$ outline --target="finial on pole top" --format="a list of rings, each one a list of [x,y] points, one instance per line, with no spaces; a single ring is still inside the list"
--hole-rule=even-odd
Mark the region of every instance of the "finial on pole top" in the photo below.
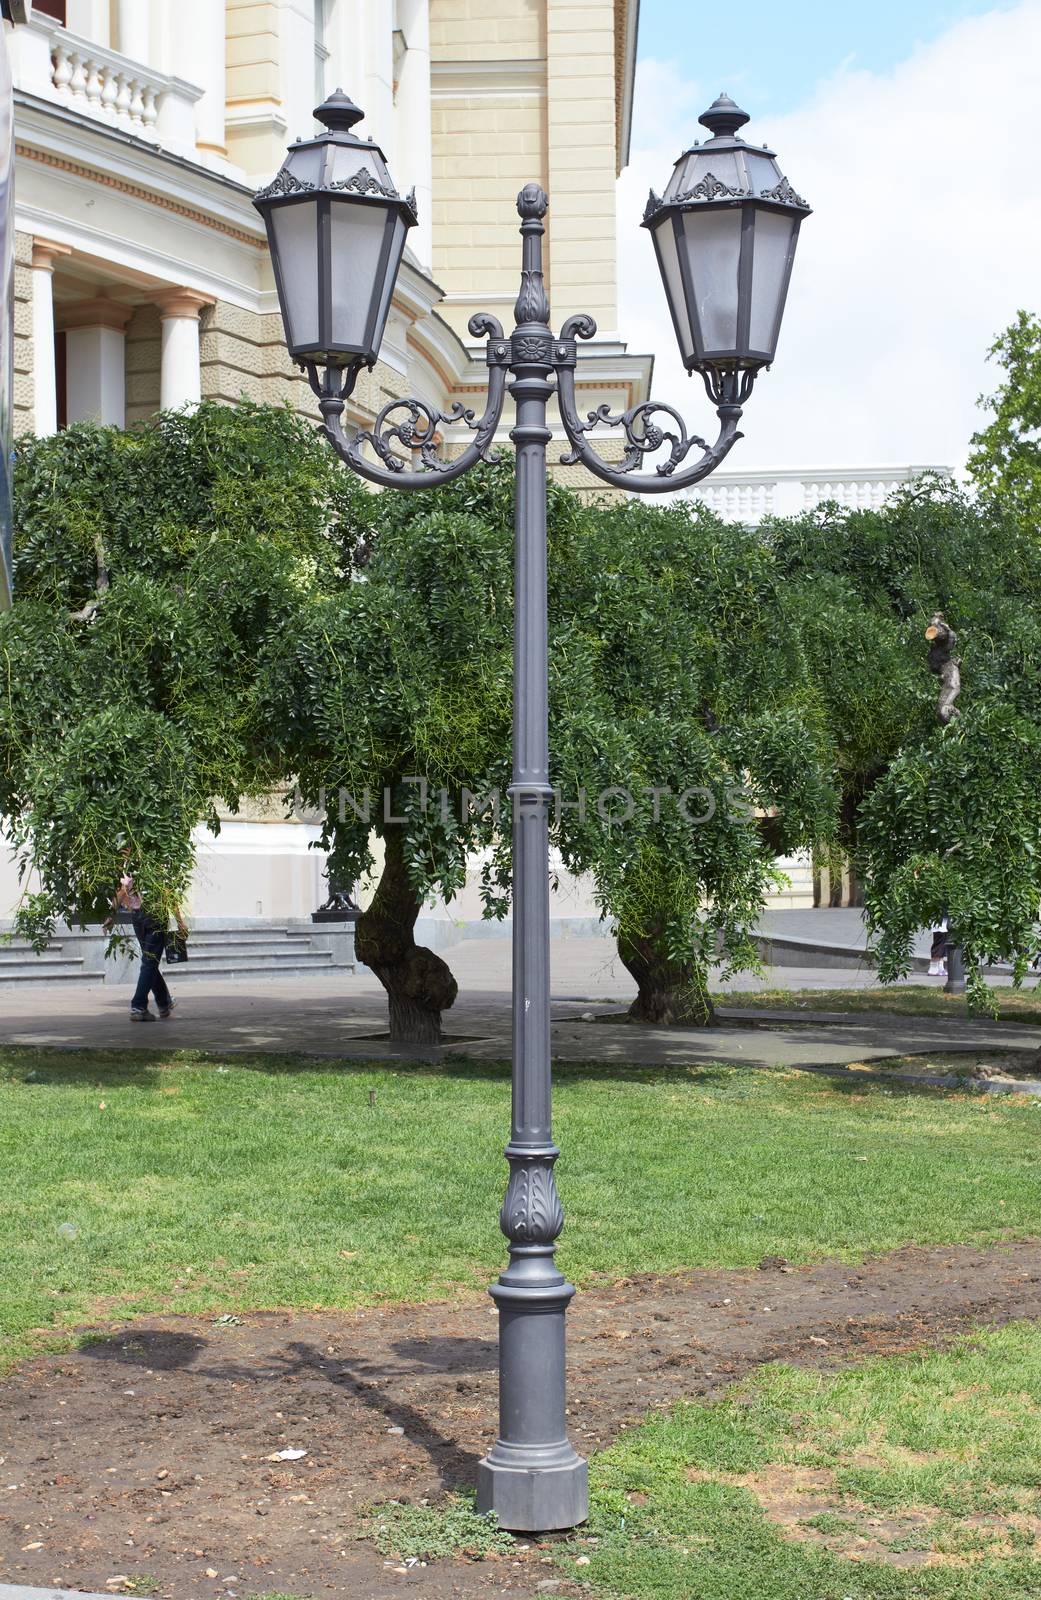
[[[540,219],[546,214],[548,207],[548,197],[542,188],[536,183],[532,182],[525,185],[518,195],[517,202],[517,210],[523,220]]]
[[[737,130],[749,121],[750,118],[725,92],[720,94],[710,108],[698,118],[699,123],[709,129],[714,137],[738,137]]]
[[[341,88],[337,88],[323,103],[314,110],[315,119],[323,124],[331,131],[348,131],[364,118],[364,113]]]

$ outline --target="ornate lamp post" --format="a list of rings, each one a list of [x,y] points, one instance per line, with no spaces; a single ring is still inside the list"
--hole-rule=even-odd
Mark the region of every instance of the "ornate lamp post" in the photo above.
[[[555,336],[541,266],[547,195],[533,182],[518,195],[522,241],[521,281],[512,336],[488,313],[470,319],[470,334],[487,340],[488,403],[481,419],[457,402],[446,414],[415,398],[385,405],[371,428],[349,438],[343,427],[344,406],[361,372],[375,363],[414,205],[395,191],[380,149],[352,132],[363,113],[339,90],[315,114],[328,132],[292,145],[280,174],[254,201],[266,222],[289,349],[317,394],[325,436],[347,466],[374,483],[391,488],[420,489],[460,476],[489,455],[508,385],[516,406],[516,535],[513,754],[513,1062],[509,1181],[500,1219],[511,1259],[491,1291],[499,1311],[500,1433],[478,1470],[478,1504],[510,1529],[532,1531],[574,1527],[587,1515],[587,1468],[567,1439],[565,1420],[565,1311],[574,1291],[555,1265],[555,1243],[564,1222],[552,1171],[559,1153],[551,1132],[548,813],[553,794],[549,773],[547,668],[546,417],[555,374],[559,411],[572,450],[561,460],[581,463],[609,484],[640,492],[672,492],[699,482],[718,466],[740,436],[738,423],[758,373],[774,356],[799,228],[809,209],[781,174],[771,151],[746,144],[737,133],[748,117],[724,95],[700,119],[712,136],[681,155],[662,199],[651,194],[646,214],[684,364],[701,375],[721,423],[714,445],[690,435],[675,409],[649,400],[617,416],[604,404],[581,419],[575,404],[576,343],[597,333],[591,316],[572,316]],[[626,441],[622,463],[613,466],[596,454],[589,437],[598,426],[621,427]],[[438,455],[439,431],[455,423],[473,436],[451,460]],[[669,453],[651,472],[634,475],[637,467],[666,446]]]

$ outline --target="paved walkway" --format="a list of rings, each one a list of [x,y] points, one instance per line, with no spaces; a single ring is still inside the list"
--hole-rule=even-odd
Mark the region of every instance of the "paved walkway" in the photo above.
[[[128,991],[104,986],[85,989],[69,984],[11,990],[3,994],[0,1041],[10,1044],[57,1048],[177,1048],[221,1053],[301,1052],[323,1056],[398,1059],[456,1051],[481,1060],[510,1056],[510,949],[508,940],[467,940],[445,953],[460,983],[460,998],[445,1019],[447,1038],[444,1047],[427,1053],[389,1043],[385,995],[371,974],[265,982],[254,989],[243,982],[171,981],[179,1005],[170,1021],[133,1025],[128,1018]],[[762,1065],[838,1065],[899,1055],[1041,1049],[1041,1028],[965,1018],[902,1018],[873,1014],[832,1017],[820,1012],[733,1012],[723,1026],[710,1029],[668,1029],[626,1024],[624,1011],[636,990],[609,940],[576,938],[553,941],[553,1049],[557,1059],[623,1061],[639,1064],[726,1061]],[[784,968],[741,985],[747,991],[765,986],[792,988],[864,987],[871,974]]]

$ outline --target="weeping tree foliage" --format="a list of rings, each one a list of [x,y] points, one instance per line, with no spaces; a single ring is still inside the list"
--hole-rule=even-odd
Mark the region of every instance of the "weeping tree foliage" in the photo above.
[[[371,496],[343,471],[313,429],[284,410],[206,405],[131,433],[82,426],[22,447],[16,473],[18,605],[0,620],[0,813],[34,876],[18,913],[20,929],[40,942],[59,920],[99,917],[129,849],[146,902],[161,913],[184,895],[193,869],[192,830],[255,795],[292,791],[321,821],[336,881],[379,880],[358,929],[359,954],[386,986],[394,1037],[434,1041],[457,990],[447,963],[415,942],[416,922],[428,897],[458,893],[476,856],[487,915],[509,911],[513,479],[507,463],[426,493]],[[1026,951],[1037,902],[1028,778],[1037,698],[1037,543],[943,485],[923,483],[878,514],[828,510],[752,532],[724,524],[700,506],[587,505],[555,485],[550,496],[551,760],[560,800],[552,838],[566,869],[587,874],[638,986],[637,1019],[708,1021],[707,969],[753,963],[752,931],[781,853],[840,838],[861,857],[886,976],[902,970],[912,933],[944,903],[971,955]],[[964,643],[962,715],[940,730],[922,632],[934,610],[944,610]],[[955,812],[943,795],[972,770],[978,800]]]
[[[553,771],[565,797],[558,828],[560,852],[569,869],[591,873],[601,905],[617,926],[619,955],[639,986],[631,1016],[650,1022],[709,1022],[708,969],[716,961],[728,972],[757,963],[752,934],[767,894],[779,881],[775,857],[831,836],[837,805],[832,756],[795,625],[777,613],[777,561],[757,533],[724,523],[702,506],[683,502],[666,508],[630,501],[599,509],[576,533],[555,530],[551,552],[553,639]]]
[[[831,506],[767,530],[784,577],[779,597],[783,610],[794,606],[802,618],[801,635],[825,713],[842,786],[841,839],[858,863],[883,982],[908,972],[915,932],[947,917],[966,954],[972,1003],[988,1003],[978,963],[1002,958],[1018,962],[1021,973],[1037,947],[1036,925],[1041,898],[1041,823],[1036,760],[1041,732],[1041,547],[1032,531],[993,497],[981,501],[941,479],[926,478],[897,494],[878,512],[850,512]],[[946,727],[937,720],[938,681],[929,671],[925,629],[938,609],[957,632],[962,682],[957,714]]]
[[[185,894],[193,868],[192,829],[202,822],[218,829],[217,802],[231,808],[284,780],[256,740],[255,661],[258,640],[292,623],[304,594],[337,583],[350,571],[369,511],[367,498],[334,469],[311,430],[282,410],[204,405],[191,415],[168,414],[141,432],[79,425],[49,439],[21,441],[15,471],[15,608],[0,620],[0,813],[21,854],[27,885],[17,916],[19,930],[44,943],[60,917],[82,922],[106,911],[128,848],[144,900],[162,915]]]
[[[433,1040],[457,989],[446,963],[414,942],[415,923],[428,896],[456,894],[478,852],[487,914],[508,911],[511,828],[509,801],[512,662],[513,475],[505,464],[424,494],[370,496],[342,470],[310,427],[281,410],[206,405],[129,434],[84,426],[21,447],[16,479],[18,606],[0,622],[0,810],[38,884],[18,908],[19,927],[40,942],[58,920],[98,917],[129,849],[145,899],[160,913],[184,895],[193,869],[192,828],[219,825],[216,807],[291,786],[322,821],[334,878],[346,884],[375,872],[379,886],[358,927],[359,953],[386,985],[395,1036]],[[550,498],[552,763],[562,797],[553,837],[569,870],[591,873],[604,914],[616,921],[623,958],[638,981],[637,1017],[706,1019],[705,974],[712,957],[739,965],[755,958],[748,931],[774,878],[773,855],[827,833],[835,801],[825,729],[794,626],[777,622],[775,556],[761,542],[695,508],[591,507],[554,485]]]

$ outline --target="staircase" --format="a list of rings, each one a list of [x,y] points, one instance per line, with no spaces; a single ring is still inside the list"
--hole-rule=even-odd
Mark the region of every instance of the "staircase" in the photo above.
[[[81,950],[82,941],[63,942],[59,939],[50,942],[44,952],[37,954],[29,943],[23,940],[0,943],[0,989],[6,984],[48,980],[76,981],[82,984],[99,984],[103,982],[102,972],[88,969],[88,964]]]
[[[188,963],[164,967],[164,971],[179,985],[187,980],[270,979],[315,976],[328,972],[344,975],[355,970],[352,964],[345,964],[307,930],[284,926],[238,927],[229,925],[190,931]],[[38,955],[24,939],[0,944],[0,990],[7,985],[73,980],[83,985],[132,982],[136,974],[136,949],[129,962],[103,960],[104,940],[100,933],[59,935]]]
[[[330,950],[316,948],[312,937],[306,932],[276,926],[260,928],[214,927],[189,933],[189,961],[182,965],[164,966],[164,971],[179,983],[186,978],[224,979],[265,975],[275,978],[316,975],[344,968],[335,968]]]

